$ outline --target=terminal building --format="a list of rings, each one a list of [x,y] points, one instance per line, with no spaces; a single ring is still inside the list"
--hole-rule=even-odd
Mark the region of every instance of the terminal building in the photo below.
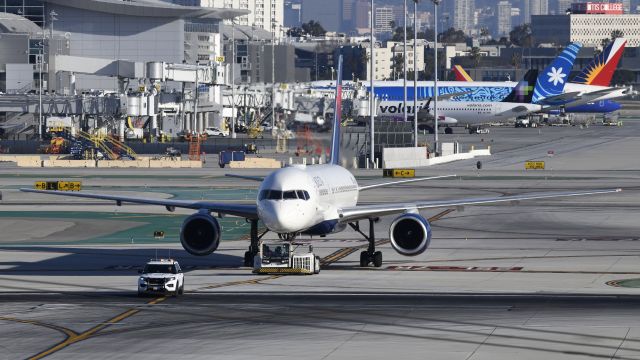
[[[228,86],[220,25],[225,20],[248,14],[249,10],[210,8],[188,6],[153,0],[122,1],[118,0],[0,0],[0,63],[0,92],[11,94],[24,94],[42,87],[50,94],[70,96],[96,92],[121,94],[142,89],[146,78],[146,62],[161,62],[175,64],[197,64],[210,67],[217,77],[211,84],[200,90],[206,93],[201,109],[199,129],[208,125],[211,112],[222,112],[222,88]],[[163,86],[162,91],[180,92],[184,100],[184,83],[177,82]],[[11,117],[0,114],[0,122]],[[205,107],[207,101],[211,106]]]
[[[640,47],[640,14],[626,14],[622,3],[599,3],[590,2],[586,3],[572,3],[571,11],[565,15],[542,15],[532,16],[531,28],[534,39],[537,43],[549,43],[564,45],[570,42],[581,42],[586,47],[601,47],[603,39],[610,39],[614,30],[620,30],[628,41],[627,47]]]

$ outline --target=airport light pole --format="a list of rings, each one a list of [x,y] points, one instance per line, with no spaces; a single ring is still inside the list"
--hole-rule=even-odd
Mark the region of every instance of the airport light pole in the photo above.
[[[235,37],[235,22],[232,18],[232,38],[231,42],[232,48],[231,76],[232,89],[231,94],[231,109],[232,113],[231,124],[231,138],[235,139],[236,137],[235,126],[236,122],[235,103],[235,68],[236,56],[235,52],[236,48]]]
[[[44,40],[40,45],[40,53],[38,57],[39,81],[39,109],[38,132],[38,137],[41,142],[42,140],[43,113],[42,111],[43,101],[43,79],[44,51]],[[44,35],[44,30],[43,33]]]
[[[374,39],[374,22],[375,18],[374,11],[374,0],[371,0],[370,13],[370,72],[369,76],[370,84],[370,93],[369,95],[370,109],[370,160],[373,168],[375,168],[375,127],[374,123],[375,115],[375,93],[374,78],[375,74],[374,69],[375,64]]]
[[[414,0],[414,18],[413,25],[414,29],[413,48],[413,71],[414,75],[413,88],[413,95],[414,129],[414,146],[418,148],[418,121],[417,98],[417,83],[418,79],[417,62],[417,37],[418,33],[417,26],[417,7],[419,0]]]
[[[434,153],[438,154],[438,110],[437,106],[438,102],[438,83],[437,85],[438,77],[438,41],[437,14],[438,6],[441,0],[432,0],[434,4],[434,15],[433,19],[434,27],[434,81],[433,94],[434,102],[434,110],[433,114],[434,118]]]
[[[271,131],[273,132],[275,128],[275,93],[276,89],[275,84],[275,37],[276,25],[272,18],[272,75],[271,79],[272,81],[272,97],[271,102],[272,112]]]
[[[408,120],[407,107],[407,62],[408,64],[407,55],[407,0],[404,0],[403,5],[403,86],[404,90],[403,94],[404,96],[403,100],[404,114],[404,118],[405,124]]]

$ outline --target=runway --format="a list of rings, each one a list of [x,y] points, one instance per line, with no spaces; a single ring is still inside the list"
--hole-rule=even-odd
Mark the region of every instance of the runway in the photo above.
[[[322,273],[312,276],[259,276],[240,266],[247,246],[248,224],[233,218],[223,218],[223,240],[217,253],[205,258],[192,256],[183,251],[177,238],[181,222],[190,211],[169,212],[153,206],[123,206],[80,199],[64,199],[20,193],[18,189],[43,179],[80,178],[88,191],[139,195],[151,191],[153,197],[196,198],[250,202],[255,196],[255,182],[224,178],[225,170],[216,168],[152,171],[87,169],[75,170],[21,169],[0,165],[0,346],[9,359],[41,358],[62,359],[156,359],[160,357],[235,359],[276,358],[349,359],[394,357],[404,359],[529,359],[640,358],[640,225],[638,221],[640,166],[634,147],[640,144],[640,122],[626,121],[624,128],[590,128],[494,129],[480,142],[478,136],[456,134],[442,138],[493,144],[495,153],[478,172],[474,159],[418,170],[419,177],[457,173],[460,177],[363,193],[362,203],[426,199],[446,199],[531,192],[623,187],[623,194],[523,202],[515,206],[495,205],[433,210],[422,213],[432,221],[433,239],[429,251],[417,257],[402,257],[388,243],[388,227],[393,218],[384,218],[375,226],[385,264],[379,269],[358,267],[359,252],[366,242],[353,230],[312,240],[315,252],[324,259]],[[140,298],[135,295],[137,269],[152,257],[175,257],[186,271],[185,296]],[[544,159],[550,167],[546,171],[524,172],[523,160]],[[380,172],[355,170],[361,184],[382,181]],[[167,231],[164,239],[153,238],[154,230]],[[263,175],[266,171],[250,170],[240,174]]]

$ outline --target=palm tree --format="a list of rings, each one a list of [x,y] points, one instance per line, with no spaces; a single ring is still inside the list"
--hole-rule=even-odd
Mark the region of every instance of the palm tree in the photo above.
[[[624,32],[618,29],[614,30],[613,30],[611,34],[611,40],[615,40],[615,39],[624,37]]]
[[[481,49],[477,47],[473,47],[470,52],[469,56],[473,61],[475,69],[476,68],[478,67],[482,55],[481,53]]]

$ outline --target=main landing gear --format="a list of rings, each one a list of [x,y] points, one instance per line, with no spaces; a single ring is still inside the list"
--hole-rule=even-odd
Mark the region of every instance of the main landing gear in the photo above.
[[[259,243],[262,238],[268,231],[267,230],[259,236],[258,232],[258,221],[259,220],[255,219],[250,220],[251,224],[250,237],[250,245],[248,251],[245,252],[244,259],[244,266],[249,267],[253,267],[254,262],[254,258],[259,252]]]
[[[360,257],[360,267],[368,267],[372,262],[375,267],[381,267],[383,258],[381,252],[375,250],[375,236],[374,223],[378,221],[378,219],[369,219],[369,235],[367,235],[360,230],[359,222],[353,223],[349,223],[352,229],[361,234],[367,240],[369,244],[367,250],[361,252]]]

